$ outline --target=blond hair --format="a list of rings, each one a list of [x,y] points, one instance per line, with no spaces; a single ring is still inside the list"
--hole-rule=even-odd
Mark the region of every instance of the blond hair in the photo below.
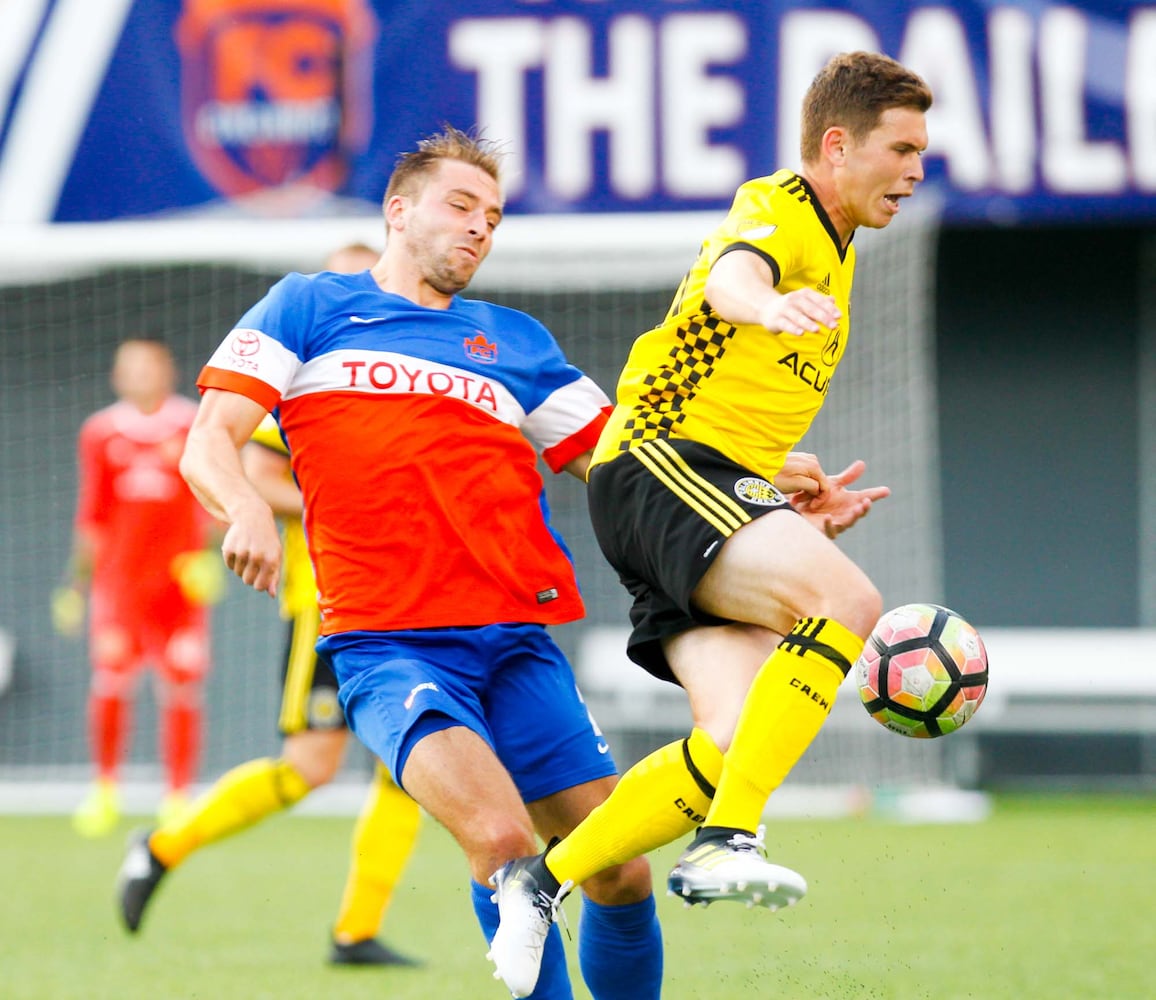
[[[399,155],[387,186],[383,201],[387,203],[395,195],[415,197],[438,163],[443,160],[456,160],[479,168],[500,184],[500,154],[494,144],[475,133],[465,132],[447,124],[442,130],[419,141],[415,150]]]

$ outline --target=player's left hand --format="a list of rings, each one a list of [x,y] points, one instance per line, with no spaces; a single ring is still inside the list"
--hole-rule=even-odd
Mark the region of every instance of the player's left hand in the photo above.
[[[211,550],[195,550],[178,554],[171,562],[170,571],[186,600],[195,605],[212,605],[218,603],[225,595],[226,585],[225,568],[219,553]]]
[[[862,460],[856,460],[840,473],[826,478],[827,489],[816,492],[797,492],[789,497],[795,509],[829,538],[833,539],[868,514],[874,502],[890,495],[890,487],[878,486],[855,490],[847,488],[861,477],[867,465]]]

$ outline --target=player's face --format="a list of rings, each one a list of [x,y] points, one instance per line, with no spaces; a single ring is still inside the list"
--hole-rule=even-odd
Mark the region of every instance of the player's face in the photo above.
[[[900,210],[900,199],[910,196],[924,175],[920,156],[928,145],[924,113],[913,108],[892,108],[883,112],[878,126],[860,142],[848,137],[844,166],[840,179],[840,199],[844,212],[853,226],[886,227]]]
[[[493,234],[502,217],[502,204],[497,182],[482,169],[457,160],[442,160],[426,183],[407,214],[404,233],[407,250],[418,265],[426,282],[441,294],[455,294],[465,288],[491,249]]]
[[[117,351],[111,378],[114,391],[119,398],[127,400],[147,411],[152,409],[174,391],[176,372],[171,358],[163,347],[145,342],[126,342]]]

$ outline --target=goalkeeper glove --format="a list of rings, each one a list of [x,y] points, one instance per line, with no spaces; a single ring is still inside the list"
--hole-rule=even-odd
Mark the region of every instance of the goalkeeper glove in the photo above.
[[[83,592],[73,586],[64,586],[55,589],[52,593],[51,602],[51,615],[53,627],[58,634],[68,637],[75,637],[80,633],[84,620],[86,609],[86,600]]]
[[[225,596],[226,584],[225,568],[220,554],[211,550],[197,550],[177,554],[170,566],[171,573],[186,600],[195,605],[210,605],[218,603]]]

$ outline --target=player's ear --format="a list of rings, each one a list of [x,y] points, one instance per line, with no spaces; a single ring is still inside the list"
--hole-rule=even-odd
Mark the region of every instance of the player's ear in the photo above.
[[[846,151],[850,141],[850,136],[847,130],[840,126],[831,126],[824,133],[821,140],[820,148],[824,158],[834,166],[842,166],[846,160]]]
[[[385,221],[388,229],[404,230],[405,226],[405,219],[409,205],[409,199],[401,195],[393,195],[386,203],[384,210]]]

